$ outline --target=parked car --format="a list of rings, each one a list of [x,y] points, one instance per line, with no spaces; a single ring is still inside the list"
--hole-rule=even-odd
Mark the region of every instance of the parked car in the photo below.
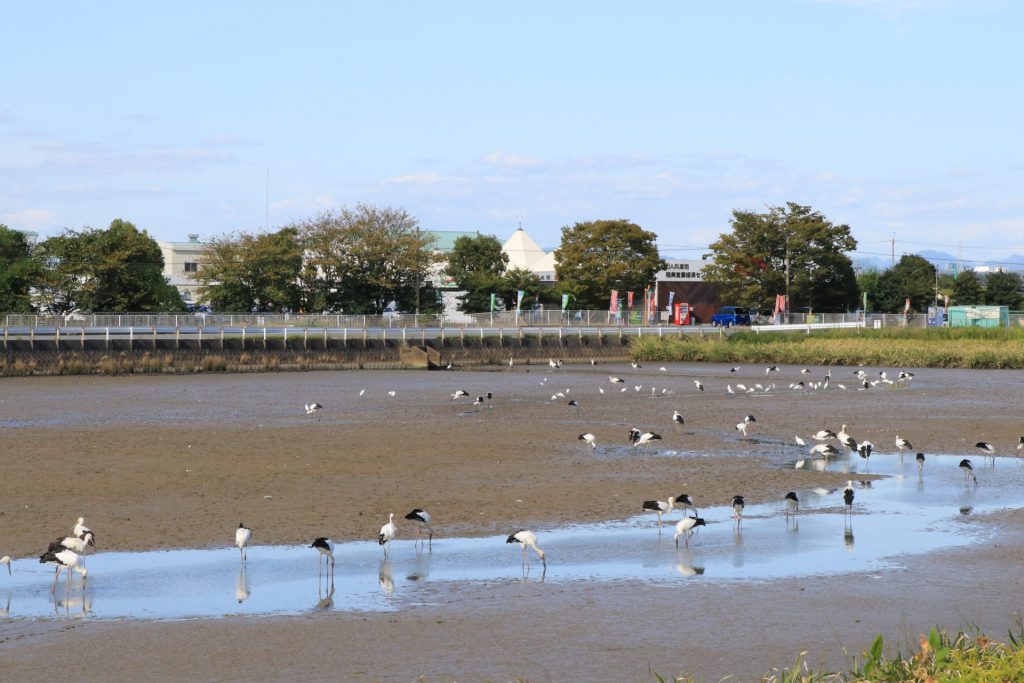
[[[751,318],[748,312],[739,307],[733,306],[723,306],[713,315],[711,321],[713,326],[733,327],[731,326],[742,325],[747,326],[751,325]]]

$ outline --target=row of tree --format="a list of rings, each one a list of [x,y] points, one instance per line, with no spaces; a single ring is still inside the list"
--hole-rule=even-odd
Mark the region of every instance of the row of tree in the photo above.
[[[163,274],[164,263],[160,246],[146,233],[129,222],[117,219],[106,229],[69,230],[35,244],[23,233],[0,224],[0,311],[17,312],[41,311],[62,314],[78,309],[92,311],[184,311],[184,305],[176,289],[168,284]]]
[[[867,296],[873,310],[884,312],[901,312],[905,310],[906,300],[910,299],[910,311],[922,312],[932,305],[944,303],[947,299],[951,305],[994,305],[1007,306],[1012,310],[1020,310],[1024,305],[1024,296],[1022,279],[1019,274],[1008,272],[994,272],[986,274],[984,281],[972,270],[964,270],[955,275],[947,273],[938,273],[934,265],[922,257],[915,255],[904,255],[894,267],[884,271],[867,271],[858,275],[858,286]]]
[[[432,282],[437,271],[463,293],[459,306],[466,313],[511,308],[525,300],[558,305],[567,294],[572,308],[608,308],[610,291],[642,293],[665,263],[657,251],[656,235],[625,219],[579,222],[562,229],[561,243],[555,253],[557,282],[545,285],[532,271],[510,267],[497,238],[484,235],[458,238],[450,255],[438,255],[431,232],[422,232],[416,219],[403,210],[361,204],[290,224],[268,233],[237,232],[212,239],[196,275],[201,298],[220,311],[344,311],[350,313],[380,313],[393,302],[400,310],[438,311],[440,298]],[[858,246],[847,225],[836,225],[809,207],[790,203],[761,212],[734,211],[729,230],[710,246],[704,280],[717,286],[722,302],[769,312],[779,294],[789,294],[790,310],[849,311],[859,307],[865,293],[872,311],[902,312],[909,297],[912,311],[921,311],[944,295],[954,303],[1007,305],[1018,310],[1024,303],[1019,275],[994,272],[982,283],[973,271],[937,276],[933,265],[919,256],[905,256],[891,270],[855,274],[849,255]],[[148,234],[125,220],[114,220],[107,229],[71,230],[34,244],[22,233],[0,226],[0,311],[175,311],[184,308],[176,290],[165,281],[160,247]]]

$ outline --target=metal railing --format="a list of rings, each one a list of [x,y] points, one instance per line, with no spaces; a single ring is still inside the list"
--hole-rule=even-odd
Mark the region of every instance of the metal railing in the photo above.
[[[579,310],[540,309],[523,311],[497,311],[490,313],[349,315],[339,314],[277,314],[267,313],[245,314],[108,313],[57,315],[0,313],[0,328],[125,328],[129,327],[146,328],[160,327],[183,328],[332,328],[504,328],[527,327],[571,328],[614,327],[674,327],[666,312],[660,312],[649,320],[644,320],[640,311],[616,314],[605,310]],[[930,324],[925,314],[794,313],[782,322],[787,325],[862,323],[866,327],[899,328],[923,328]],[[1024,327],[1024,312],[1010,312],[1009,327]],[[761,316],[759,324],[769,328],[773,322],[769,316]]]

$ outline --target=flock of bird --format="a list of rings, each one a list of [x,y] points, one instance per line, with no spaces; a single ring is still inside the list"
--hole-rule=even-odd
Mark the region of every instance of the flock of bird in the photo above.
[[[39,562],[56,566],[51,592],[55,590],[61,571],[66,571],[70,590],[72,570],[85,580],[88,572],[81,559],[95,544],[95,535],[80,516],[70,535],[57,538],[39,558]],[[683,511],[683,517],[675,525],[674,541],[677,548],[682,538],[686,547],[699,528],[708,524],[699,514],[693,498],[687,492],[661,500],[644,500],[640,509],[657,514],[659,530],[665,516],[678,509]],[[823,428],[809,437],[818,442],[807,452],[817,461],[826,462],[847,450],[867,460],[876,449],[872,441],[855,439],[844,423],[838,431]],[[523,529],[510,534],[505,542],[521,546],[524,567],[528,562],[527,549],[532,550],[546,567],[546,557],[534,531]],[[862,369],[854,373],[863,392],[881,384],[906,387],[913,381],[914,373],[901,370],[893,381],[884,370],[878,373],[879,380],[870,380]],[[318,571],[322,577],[325,569],[333,576],[335,561],[335,543],[328,537],[316,537],[309,546],[319,553]],[[432,548],[433,531],[430,513],[420,508],[415,508],[403,518],[416,524],[416,545],[422,544],[425,532],[427,546]],[[642,446],[646,449],[663,438],[660,434],[631,427],[627,434],[628,443],[634,450]],[[392,512],[380,528],[377,539],[387,559],[393,541],[399,532]],[[241,522],[235,532],[235,541],[243,567],[247,560],[247,550],[252,540],[252,530]],[[832,371],[828,371],[820,382],[797,381],[788,386],[797,391],[815,391],[829,389]],[[775,390],[776,384],[746,386],[740,383],[726,385],[726,394],[764,392]],[[798,514],[800,503],[797,491],[788,491],[783,498],[786,518]],[[735,495],[731,504],[735,529],[739,532],[745,507],[743,495]],[[848,481],[842,492],[846,514],[851,514],[855,495],[852,481]],[[978,484],[970,459],[964,458],[959,465],[966,483]],[[735,426],[735,430],[748,437],[748,430],[758,421],[754,415],[746,414]],[[915,452],[913,445],[905,438],[896,435],[894,445],[901,458],[905,452]],[[320,420],[324,406],[318,402],[304,404],[306,414]],[[475,397],[473,404],[477,410],[482,404],[491,409],[494,394],[488,392]],[[978,441],[975,448],[994,459],[997,449],[990,442]],[[578,439],[593,449],[597,448],[598,438],[591,432],[579,434]],[[680,410],[674,410],[669,420],[678,428],[686,423]],[[925,454],[917,451],[915,457],[920,474],[924,472]],[[459,389],[450,394],[452,400],[471,397],[469,392]],[[573,397],[566,402],[579,416],[580,402]],[[551,370],[561,369],[562,360],[548,359]],[[765,377],[781,372],[776,365],[765,368]],[[1024,454],[1024,436],[1020,436],[1016,448],[1017,454]],[[0,560],[11,574],[11,557],[3,556]],[[807,442],[797,434],[794,438],[797,447],[807,447]],[[610,384],[625,384],[623,377],[609,376]],[[703,393],[707,387],[699,380],[693,380],[697,391]],[[551,399],[566,398],[567,390],[555,394]],[[796,460],[796,468],[806,467],[806,459]],[[799,371],[805,377],[814,373],[810,368]],[[730,373],[737,373],[741,368],[737,366],[730,369]],[[672,395],[674,391],[662,388],[662,393]],[[844,385],[836,383],[837,389],[846,390]],[[634,361],[632,367],[639,370],[640,364]],[[387,395],[394,397],[396,392],[390,390]],[[633,388],[638,392],[643,388],[638,385]]]

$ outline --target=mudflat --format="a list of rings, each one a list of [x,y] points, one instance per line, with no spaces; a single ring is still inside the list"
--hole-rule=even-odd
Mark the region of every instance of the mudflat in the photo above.
[[[294,545],[324,534],[338,540],[371,539],[391,511],[401,516],[414,506],[431,510],[438,535],[478,536],[635,516],[642,501],[688,491],[702,505],[724,505],[738,492],[750,503],[780,499],[787,490],[839,486],[846,476],[783,466],[800,456],[792,437],[842,425],[890,453],[897,433],[925,452],[974,454],[976,440],[991,441],[1009,455],[1024,429],[1020,410],[1024,372],[1008,371],[921,370],[910,388],[856,391],[852,368],[834,368],[829,391],[792,392],[789,383],[825,374],[821,367],[803,376],[792,366],[766,377],[764,369],[675,364],[637,369],[617,364],[489,371],[325,372],[211,376],[15,378],[0,381],[3,475],[0,479],[0,554],[33,557],[83,515],[97,534],[98,551],[223,546],[230,553],[234,527],[242,520],[254,531],[254,544]],[[680,587],[557,581],[557,558],[550,558],[548,581],[466,585],[439,603],[383,613],[319,612],[301,616],[174,621],[28,620],[13,615],[0,623],[0,659],[13,681],[50,678],[46,661],[74,656],[78,677],[88,680],[416,680],[653,680],[650,671],[750,680],[772,666],[789,666],[800,650],[833,667],[843,667],[841,647],[858,652],[877,631],[908,642],[934,624],[955,628],[974,624],[998,636],[1016,621],[1020,579],[1011,571],[1024,553],[1019,511],[988,516],[994,542],[907,559],[900,571],[728,585],[696,582]],[[663,435],[648,451],[628,446],[626,431],[633,426]],[[725,385],[776,384],[769,393],[726,394]],[[749,413],[758,418],[746,440],[733,427]],[[584,431],[597,435],[597,450],[576,439]],[[490,391],[494,399],[474,409],[471,398]],[[322,402],[320,415],[306,416],[304,403]],[[670,421],[674,409],[686,417],[681,428]],[[703,456],[674,458],[669,451]],[[450,399],[461,388],[471,397]]]

